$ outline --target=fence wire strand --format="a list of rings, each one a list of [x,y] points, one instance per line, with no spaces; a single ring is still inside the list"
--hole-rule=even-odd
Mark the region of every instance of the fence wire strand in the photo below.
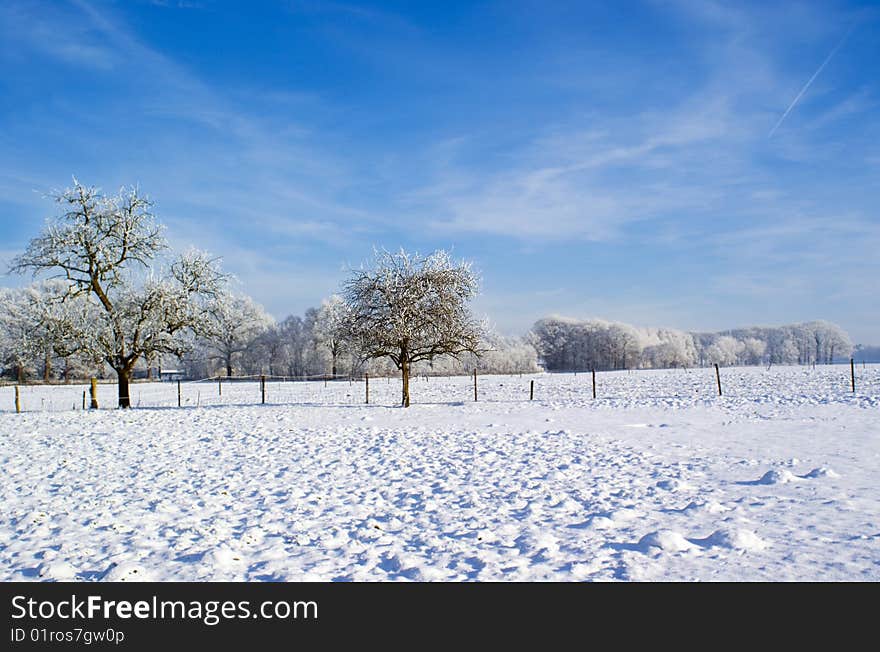
[[[266,404],[289,406],[353,406],[365,404],[365,378],[338,374],[311,376],[217,376],[180,381],[180,408],[260,405],[262,401],[262,383],[264,378]],[[725,400],[751,400],[758,404],[780,400],[803,401],[805,393],[833,400],[845,400],[847,396],[875,398],[880,394],[880,364],[860,369],[857,391],[850,393],[849,366],[831,365],[826,367],[734,367],[721,370]],[[718,399],[714,369],[706,367],[674,370],[654,370],[597,372],[597,402],[658,401],[669,403]],[[568,404],[592,402],[592,381],[590,372],[478,376],[480,403],[529,402],[530,382],[534,381],[534,403]],[[20,388],[21,412],[57,412],[83,409],[83,392],[87,410],[90,401],[89,384],[21,384]],[[473,376],[413,376],[410,383],[413,404],[453,405],[473,402]],[[178,408],[178,381],[136,381],[128,385],[132,408]],[[398,407],[401,401],[401,377],[370,376],[370,406]],[[117,384],[111,380],[98,384],[99,410],[116,409],[118,401]],[[14,412],[14,384],[0,385],[0,412]]]

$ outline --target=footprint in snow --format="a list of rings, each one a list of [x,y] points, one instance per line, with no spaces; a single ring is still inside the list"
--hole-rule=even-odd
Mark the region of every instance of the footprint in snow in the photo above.
[[[690,490],[694,487],[685,482],[677,479],[668,479],[657,482],[656,486],[667,491],[673,492]]]

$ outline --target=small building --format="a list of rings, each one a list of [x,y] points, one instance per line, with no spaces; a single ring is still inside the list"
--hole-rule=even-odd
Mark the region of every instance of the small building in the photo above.
[[[171,381],[182,380],[186,378],[186,372],[182,369],[172,369],[160,368],[158,373],[160,381]]]

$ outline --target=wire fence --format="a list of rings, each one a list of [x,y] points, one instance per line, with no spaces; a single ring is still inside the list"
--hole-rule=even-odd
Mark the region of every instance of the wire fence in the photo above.
[[[593,401],[699,401],[719,398],[762,402],[780,401],[836,401],[862,398],[873,404],[880,402],[880,364],[853,367],[840,365],[809,367],[722,367],[718,373],[712,367],[683,369],[461,376],[412,376],[409,386],[413,404],[455,405],[477,401],[487,403],[534,402],[560,405]],[[400,377],[299,376],[264,376],[216,377],[176,381],[135,381],[128,386],[132,408],[181,408],[261,405],[314,406],[354,406],[359,405],[396,406],[401,404],[402,384]],[[90,409],[90,385],[84,384],[0,385],[0,412],[55,412]],[[104,380],[96,386],[99,410],[116,409],[119,401],[116,381]]]

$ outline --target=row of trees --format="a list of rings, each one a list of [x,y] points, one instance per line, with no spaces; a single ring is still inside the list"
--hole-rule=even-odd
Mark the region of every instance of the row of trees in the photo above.
[[[579,320],[561,317],[548,317],[537,322],[529,336],[547,370],[566,370],[686,367],[716,363],[722,365],[789,364],[827,363],[850,356],[853,347],[848,335],[837,325],[824,321],[817,321],[774,327],[759,327],[731,330],[720,333],[690,333],[678,330],[638,328],[626,324],[599,320]]]
[[[403,406],[409,406],[409,377],[415,373],[462,373],[477,368],[498,373],[537,371],[539,355],[548,370],[608,369],[688,366],[707,363],[732,364],[829,362],[852,351],[852,345],[841,328],[823,321],[781,327],[744,329],[718,334],[688,333],[667,329],[640,329],[621,323],[552,317],[540,320],[525,340],[500,338],[472,316],[467,303],[477,294],[478,279],[468,263],[456,263],[442,250],[427,256],[379,251],[372,266],[353,271],[340,291],[316,308],[277,323],[249,297],[232,292],[217,259],[195,250],[172,256],[149,200],[134,187],[110,196],[74,181],[74,186],[53,197],[63,209],[12,263],[11,271],[50,277],[24,289],[0,291],[0,366],[19,380],[38,373],[45,379],[90,376],[95,368],[110,367],[118,378],[120,407],[130,407],[129,384],[139,366],[150,371],[170,357],[185,364],[190,376],[261,374],[302,376],[401,372]]]
[[[200,336],[193,339],[191,348],[180,360],[186,375],[191,378],[206,378],[224,374],[228,376],[252,376],[264,374],[294,378],[359,377],[365,372],[377,376],[392,375],[398,370],[391,358],[379,357],[363,360],[353,341],[345,335],[346,306],[340,295],[334,295],[323,301],[320,307],[307,309],[303,315],[291,315],[277,322],[248,297],[239,295],[224,311],[226,327],[216,329],[217,337]],[[533,373],[539,371],[536,348],[522,338],[503,337],[487,327],[482,334],[480,355],[466,351],[456,356],[445,354],[430,359],[410,361],[412,373],[422,375],[444,375],[467,374],[478,368],[482,373]]]
[[[225,376],[269,375],[302,378],[314,378],[359,376],[366,372],[376,375],[395,374],[396,367],[390,359],[362,360],[344,335],[345,305],[340,295],[333,295],[316,308],[309,308],[302,316],[290,315],[278,323],[258,304],[246,295],[220,292],[204,308],[198,331],[192,331],[183,338],[180,357],[155,352],[138,360],[131,373],[148,378],[157,377],[163,366],[167,369],[181,367],[189,379]],[[112,375],[101,356],[92,355],[89,349],[75,346],[77,339],[60,327],[70,325],[78,314],[87,314],[91,308],[81,305],[82,297],[63,300],[67,285],[61,280],[48,280],[18,289],[0,288],[0,369],[5,377],[22,382],[26,380],[63,381]],[[482,338],[482,355],[467,352],[456,357],[445,355],[412,362],[412,372],[421,375],[466,374],[477,368],[484,373],[532,373],[539,370],[535,348],[523,339],[504,337],[487,329]],[[88,322],[82,320],[83,331]]]
[[[152,212],[152,202],[134,187],[109,196],[74,180],[74,186],[53,197],[63,209],[12,263],[11,271],[51,277],[22,291],[5,290],[0,298],[0,354],[4,365],[18,378],[41,366],[43,379],[50,379],[60,360],[65,379],[94,367],[110,366],[118,378],[119,407],[130,407],[129,383],[139,365],[151,369],[169,355],[210,376],[218,363],[229,377],[238,365],[246,371],[302,376],[329,366],[329,375],[336,376],[344,364],[350,374],[371,367],[393,367],[402,373],[402,405],[409,406],[409,375],[425,366],[448,372],[474,365],[483,354],[492,352],[497,371],[518,366],[520,371],[536,371],[536,352],[526,344],[489,337],[486,327],[472,317],[467,303],[477,294],[478,280],[468,263],[456,263],[442,250],[425,257],[405,253],[377,252],[374,267],[354,270],[341,291],[301,318],[289,317],[279,325],[248,297],[232,293],[217,260],[195,250],[174,257]]]

